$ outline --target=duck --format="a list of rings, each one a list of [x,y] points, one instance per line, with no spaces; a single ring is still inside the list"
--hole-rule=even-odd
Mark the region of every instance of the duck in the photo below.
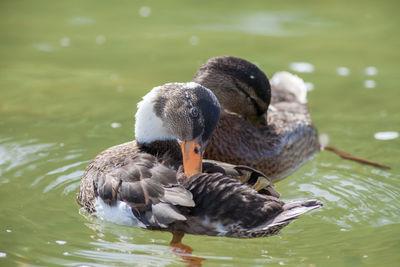
[[[274,182],[278,181],[288,176],[311,159],[322,149],[318,139],[318,132],[312,121],[307,104],[307,89],[302,79],[288,72],[279,72],[274,75],[270,82],[265,73],[254,64],[244,59],[231,56],[212,57],[202,65],[193,76],[192,81],[202,85],[209,89],[215,94],[221,105],[221,112],[219,122],[204,153],[205,158],[233,164],[246,165],[262,172]]]
[[[221,107],[217,98],[208,88],[193,82],[186,83],[170,83],[153,88],[139,103],[135,118],[135,140],[108,148],[96,156],[87,166],[81,179],[77,202],[87,211],[100,219],[120,224],[176,233],[183,233],[240,238],[263,237],[277,234],[282,228],[305,212],[321,207],[322,203],[317,200],[299,200],[284,202],[279,199],[279,194],[273,187],[273,183],[262,173],[250,167],[203,159],[205,149],[210,140],[219,120]],[[251,187],[251,182],[256,183],[261,176],[263,180],[263,194]]]

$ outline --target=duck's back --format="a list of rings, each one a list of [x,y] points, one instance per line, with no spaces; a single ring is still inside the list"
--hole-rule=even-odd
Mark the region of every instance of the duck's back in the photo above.
[[[221,117],[219,124],[215,132],[205,153],[205,158],[228,162],[234,164],[240,164],[249,166],[263,172],[269,177],[275,180],[286,177],[310,159],[319,149],[319,144],[317,138],[317,130],[310,124],[293,120],[289,113],[280,113],[270,114],[268,120],[270,124],[260,128],[256,128],[247,121],[234,114],[227,114]],[[308,115],[302,115],[303,118]],[[299,117],[299,113],[295,116]]]

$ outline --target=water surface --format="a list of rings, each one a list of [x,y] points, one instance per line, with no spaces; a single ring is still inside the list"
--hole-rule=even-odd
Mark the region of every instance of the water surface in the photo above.
[[[270,78],[275,71],[286,70],[293,71],[305,80],[311,90],[308,97],[313,119],[320,132],[328,133],[331,144],[350,153],[390,165],[392,170],[382,170],[343,160],[329,152],[321,152],[314,159],[276,186],[284,200],[316,198],[324,202],[324,208],[304,216],[284,229],[279,236],[247,240],[186,235],[184,241],[194,249],[193,255],[204,258],[203,266],[261,266],[266,264],[296,266],[396,266],[400,261],[400,173],[398,161],[400,154],[399,70],[400,66],[397,1],[337,1],[330,3],[315,1],[285,1],[281,3],[267,1],[249,1],[234,4],[230,1],[207,2],[157,1],[3,1],[0,5],[0,195],[0,265],[55,266],[110,266],[144,265],[149,266],[184,265],[180,257],[169,249],[170,234],[126,227],[100,221],[79,211],[76,196],[80,178],[86,165],[100,150],[132,139],[136,102],[153,87],[168,82],[190,80],[197,68],[210,57],[221,55],[232,55],[245,58],[259,65]],[[388,138],[379,138],[381,132],[392,132]]]

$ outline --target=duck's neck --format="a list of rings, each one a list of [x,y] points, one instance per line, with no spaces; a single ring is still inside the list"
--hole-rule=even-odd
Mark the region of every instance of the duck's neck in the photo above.
[[[168,161],[167,164],[170,164],[180,166],[178,165],[182,163],[182,154],[181,149],[177,141],[175,140],[163,140],[159,141],[154,141],[150,143],[142,143],[138,142],[138,145],[140,149],[144,152],[148,153],[158,158],[162,161]]]

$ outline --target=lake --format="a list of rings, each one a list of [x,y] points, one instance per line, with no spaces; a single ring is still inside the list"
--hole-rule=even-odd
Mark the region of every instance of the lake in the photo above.
[[[285,70],[293,72],[305,80],[309,89],[308,98],[313,120],[320,133],[328,133],[331,145],[349,153],[389,165],[393,169],[385,170],[345,160],[328,151],[324,151],[284,180],[275,185],[283,200],[315,198],[323,202],[324,207],[301,217],[282,230],[278,236],[254,239],[238,239],[189,235],[184,236],[184,243],[192,247],[194,257],[203,258],[202,266],[262,266],[267,264],[293,266],[398,266],[400,259],[400,139],[397,135],[400,131],[400,46],[398,1],[244,1],[240,2],[224,1],[24,1],[0,2],[0,201],[0,266],[185,266],[183,259],[169,249],[171,234],[127,227],[101,221],[81,211],[76,199],[80,179],[85,167],[94,156],[104,149],[133,139],[136,104],[151,88],[169,82],[189,81],[199,66],[211,57],[223,55],[242,57],[256,64],[270,77],[277,71]]]

